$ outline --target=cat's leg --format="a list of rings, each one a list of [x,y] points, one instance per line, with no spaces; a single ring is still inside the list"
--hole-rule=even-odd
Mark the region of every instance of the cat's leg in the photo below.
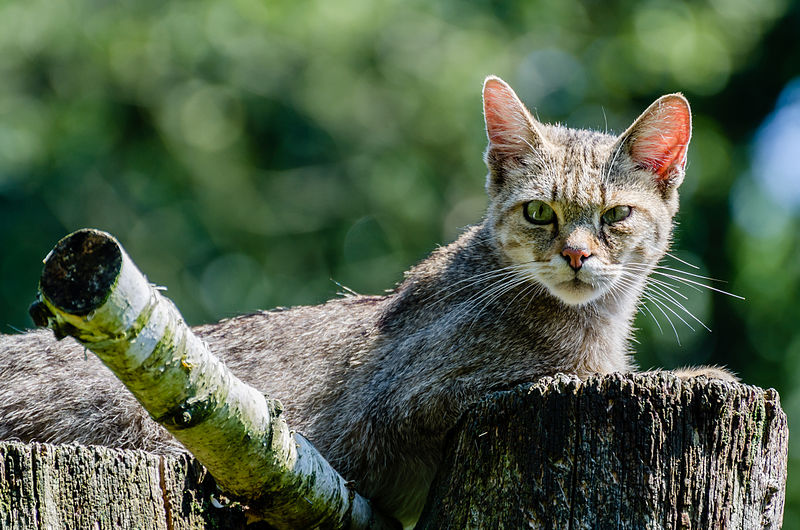
[[[671,373],[684,380],[702,376],[711,379],[716,379],[733,382],[738,382],[741,380],[733,372],[724,367],[704,365],[693,366],[678,368],[672,370],[660,369],[653,369],[643,372],[638,372],[643,374],[662,373]]]
[[[700,365],[702,366],[683,367],[671,371],[683,380],[700,376],[704,376],[710,379],[718,379],[726,381],[739,382],[739,378],[732,372],[726,368],[718,366],[714,366]]]

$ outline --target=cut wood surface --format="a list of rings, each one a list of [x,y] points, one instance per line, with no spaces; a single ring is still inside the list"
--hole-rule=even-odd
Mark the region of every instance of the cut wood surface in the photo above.
[[[3,530],[78,529],[105,530],[135,529],[142,530],[197,530],[209,528],[241,529],[245,528],[245,514],[240,506],[214,507],[213,495],[218,495],[213,479],[197,461],[187,456],[160,456],[138,451],[72,445],[62,446],[0,442],[0,526]]]
[[[669,373],[600,376],[581,382],[576,378],[560,376],[491,395],[463,417],[451,435],[444,460],[417,528],[501,528],[738,529],[781,528],[784,505],[788,428],[776,391],[700,377],[686,382]]]

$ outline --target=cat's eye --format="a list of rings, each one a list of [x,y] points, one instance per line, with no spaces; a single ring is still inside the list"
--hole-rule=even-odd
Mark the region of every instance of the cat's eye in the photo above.
[[[611,224],[616,223],[625,219],[629,217],[631,213],[631,207],[627,206],[616,206],[606,211],[602,214],[602,220],[607,224]]]
[[[542,201],[534,200],[525,204],[523,208],[523,213],[526,220],[532,224],[541,225],[551,224],[557,219],[554,210],[549,205]]]

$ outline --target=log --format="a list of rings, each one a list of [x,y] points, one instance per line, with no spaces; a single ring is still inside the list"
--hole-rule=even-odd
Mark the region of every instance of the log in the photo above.
[[[465,414],[451,433],[445,451],[445,459],[435,479],[417,529],[505,528],[735,529],[781,528],[784,504],[788,442],[788,424],[776,391],[702,377],[686,380],[667,373],[597,376],[582,382],[575,377],[559,376],[491,395]]]
[[[58,446],[35,443],[0,442],[0,530],[62,529],[66,528],[104,530],[132,529],[147,530],[186,530],[210,528],[244,529],[246,524],[245,512],[240,505],[221,506],[213,479],[196,460],[187,456],[159,456],[140,451],[73,445]]]
[[[379,530],[397,528],[396,522],[379,514],[346,482],[305,438],[289,429],[282,415],[282,404],[237,379],[189,328],[174,305],[149,283],[113,236],[97,230],[83,229],[67,236],[47,255],[40,282],[39,296],[30,311],[36,325],[50,327],[58,337],[72,336],[94,353],[121,380],[153,418],[162,425],[208,469],[224,492],[247,504],[249,519],[264,520],[274,527],[288,529],[317,527]]]

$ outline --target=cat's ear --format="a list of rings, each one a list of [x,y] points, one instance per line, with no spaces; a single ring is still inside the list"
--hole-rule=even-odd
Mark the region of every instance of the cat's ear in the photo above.
[[[624,150],[634,164],[639,168],[651,172],[658,183],[670,186],[678,186],[683,178],[688,147],[691,136],[691,111],[688,101],[679,93],[663,96],[650,105],[625,133],[623,133],[618,141],[618,149]]]
[[[493,174],[500,178],[502,173],[498,164],[514,163],[519,164],[524,156],[541,147],[542,141],[541,135],[537,130],[536,122],[510,86],[500,78],[494,76],[490,76],[485,79],[483,90],[483,105],[486,128],[489,143],[485,156],[486,162]]]

